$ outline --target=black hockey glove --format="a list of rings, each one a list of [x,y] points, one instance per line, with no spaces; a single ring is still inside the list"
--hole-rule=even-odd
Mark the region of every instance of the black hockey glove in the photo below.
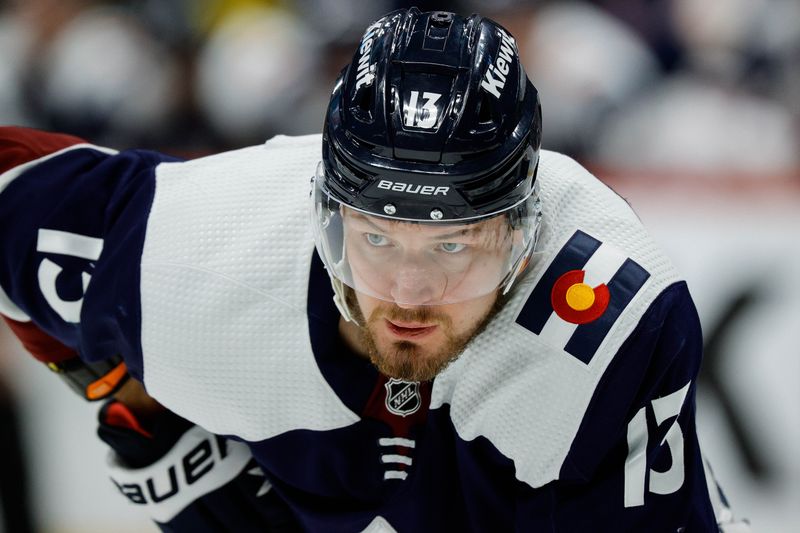
[[[206,532],[292,532],[300,530],[289,509],[272,488],[264,473],[253,460],[247,445],[211,433],[166,410],[157,414],[145,428],[121,402],[111,400],[100,411],[99,437],[112,448],[107,464],[111,480],[128,500],[142,509],[165,532],[201,533]]]

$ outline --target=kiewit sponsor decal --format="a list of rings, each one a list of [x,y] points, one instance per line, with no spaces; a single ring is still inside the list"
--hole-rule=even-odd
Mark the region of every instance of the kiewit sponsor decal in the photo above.
[[[374,42],[373,37],[380,24],[376,23],[368,27],[361,42],[359,50],[360,56],[357,65],[357,69],[356,92],[363,86],[369,86],[373,81],[375,77],[375,64],[370,62],[372,49]]]
[[[407,193],[411,194],[432,195],[447,195],[450,187],[444,186],[433,186],[427,185],[411,184],[400,182],[395,182],[387,180],[380,180],[378,183],[378,188],[381,189]]]
[[[506,83],[506,79],[516,54],[516,47],[514,39],[508,34],[502,30],[498,29],[500,35],[502,40],[497,52],[497,56],[494,63],[489,65],[481,82],[481,86],[496,97],[499,98],[502,91]]]

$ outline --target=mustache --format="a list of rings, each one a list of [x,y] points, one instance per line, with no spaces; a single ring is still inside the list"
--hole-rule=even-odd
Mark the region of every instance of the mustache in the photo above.
[[[418,322],[428,324],[438,324],[446,327],[451,326],[452,320],[448,315],[438,312],[433,307],[428,307],[402,308],[395,305],[380,306],[373,310],[369,319],[370,324],[382,317],[391,320],[406,322]]]

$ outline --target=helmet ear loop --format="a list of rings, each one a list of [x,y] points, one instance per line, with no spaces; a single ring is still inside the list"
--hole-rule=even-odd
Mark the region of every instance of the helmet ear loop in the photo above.
[[[534,249],[534,240],[533,238],[524,251],[517,260],[506,279],[502,282],[503,289],[502,296],[508,294],[518,276],[527,268]]]
[[[531,258],[538,242],[541,225],[542,216],[541,212],[538,208],[535,214],[534,227],[533,234],[524,251],[520,255],[507,277],[501,285],[503,288],[502,296],[508,294],[518,276],[523,273],[530,263]],[[509,214],[509,224],[513,230],[522,229],[525,209],[523,206],[519,206],[514,211]],[[537,198],[533,201],[538,204],[538,191]]]
[[[344,283],[334,276],[329,273],[334,291],[333,301],[342,317],[347,321],[351,322],[357,326],[364,327],[356,321],[347,303],[345,292]]]
[[[345,284],[330,271],[328,273],[331,280],[331,284],[334,291],[333,301],[342,316],[346,321],[351,322],[357,326],[363,327],[354,317],[347,302]],[[346,257],[346,237],[343,233],[342,238],[342,245],[341,258],[337,268],[349,268]]]
[[[329,266],[326,261],[326,270],[330,280],[334,292],[333,301],[341,316],[347,321],[360,326],[354,317],[347,303],[346,294],[343,282],[335,275],[334,270],[340,270],[346,267],[347,263],[346,258],[346,250],[345,237],[342,224],[341,228],[342,232],[341,238],[342,248],[337,261],[337,257],[332,252],[329,241],[325,235],[318,232],[317,244],[321,247],[320,253],[333,263]],[[312,225],[316,228],[316,219],[319,215],[316,212],[316,201],[314,198],[314,179],[312,179],[312,202],[314,202],[313,217]],[[327,209],[332,212],[331,208],[326,206],[322,209]],[[340,211],[342,206],[337,206]]]

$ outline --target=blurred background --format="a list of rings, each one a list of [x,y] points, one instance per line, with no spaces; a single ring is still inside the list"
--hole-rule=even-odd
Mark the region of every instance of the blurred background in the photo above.
[[[704,324],[706,356],[699,386],[698,413],[700,439],[736,513],[749,518],[756,532],[800,532],[800,157],[800,3],[796,0],[658,0],[401,2],[388,0],[291,0],[279,1],[238,0],[0,0],[0,122],[69,132],[113,148],[142,147],[190,157],[261,142],[278,133],[295,135],[320,131],[329,91],[368,23],[395,7],[481,12],[506,26],[516,37],[525,68],[540,92],[544,111],[544,147],[575,157],[629,200],[688,281]],[[0,532],[155,531],[104,475],[105,449],[94,436],[95,406],[85,404],[24,352],[5,329],[0,334]]]

